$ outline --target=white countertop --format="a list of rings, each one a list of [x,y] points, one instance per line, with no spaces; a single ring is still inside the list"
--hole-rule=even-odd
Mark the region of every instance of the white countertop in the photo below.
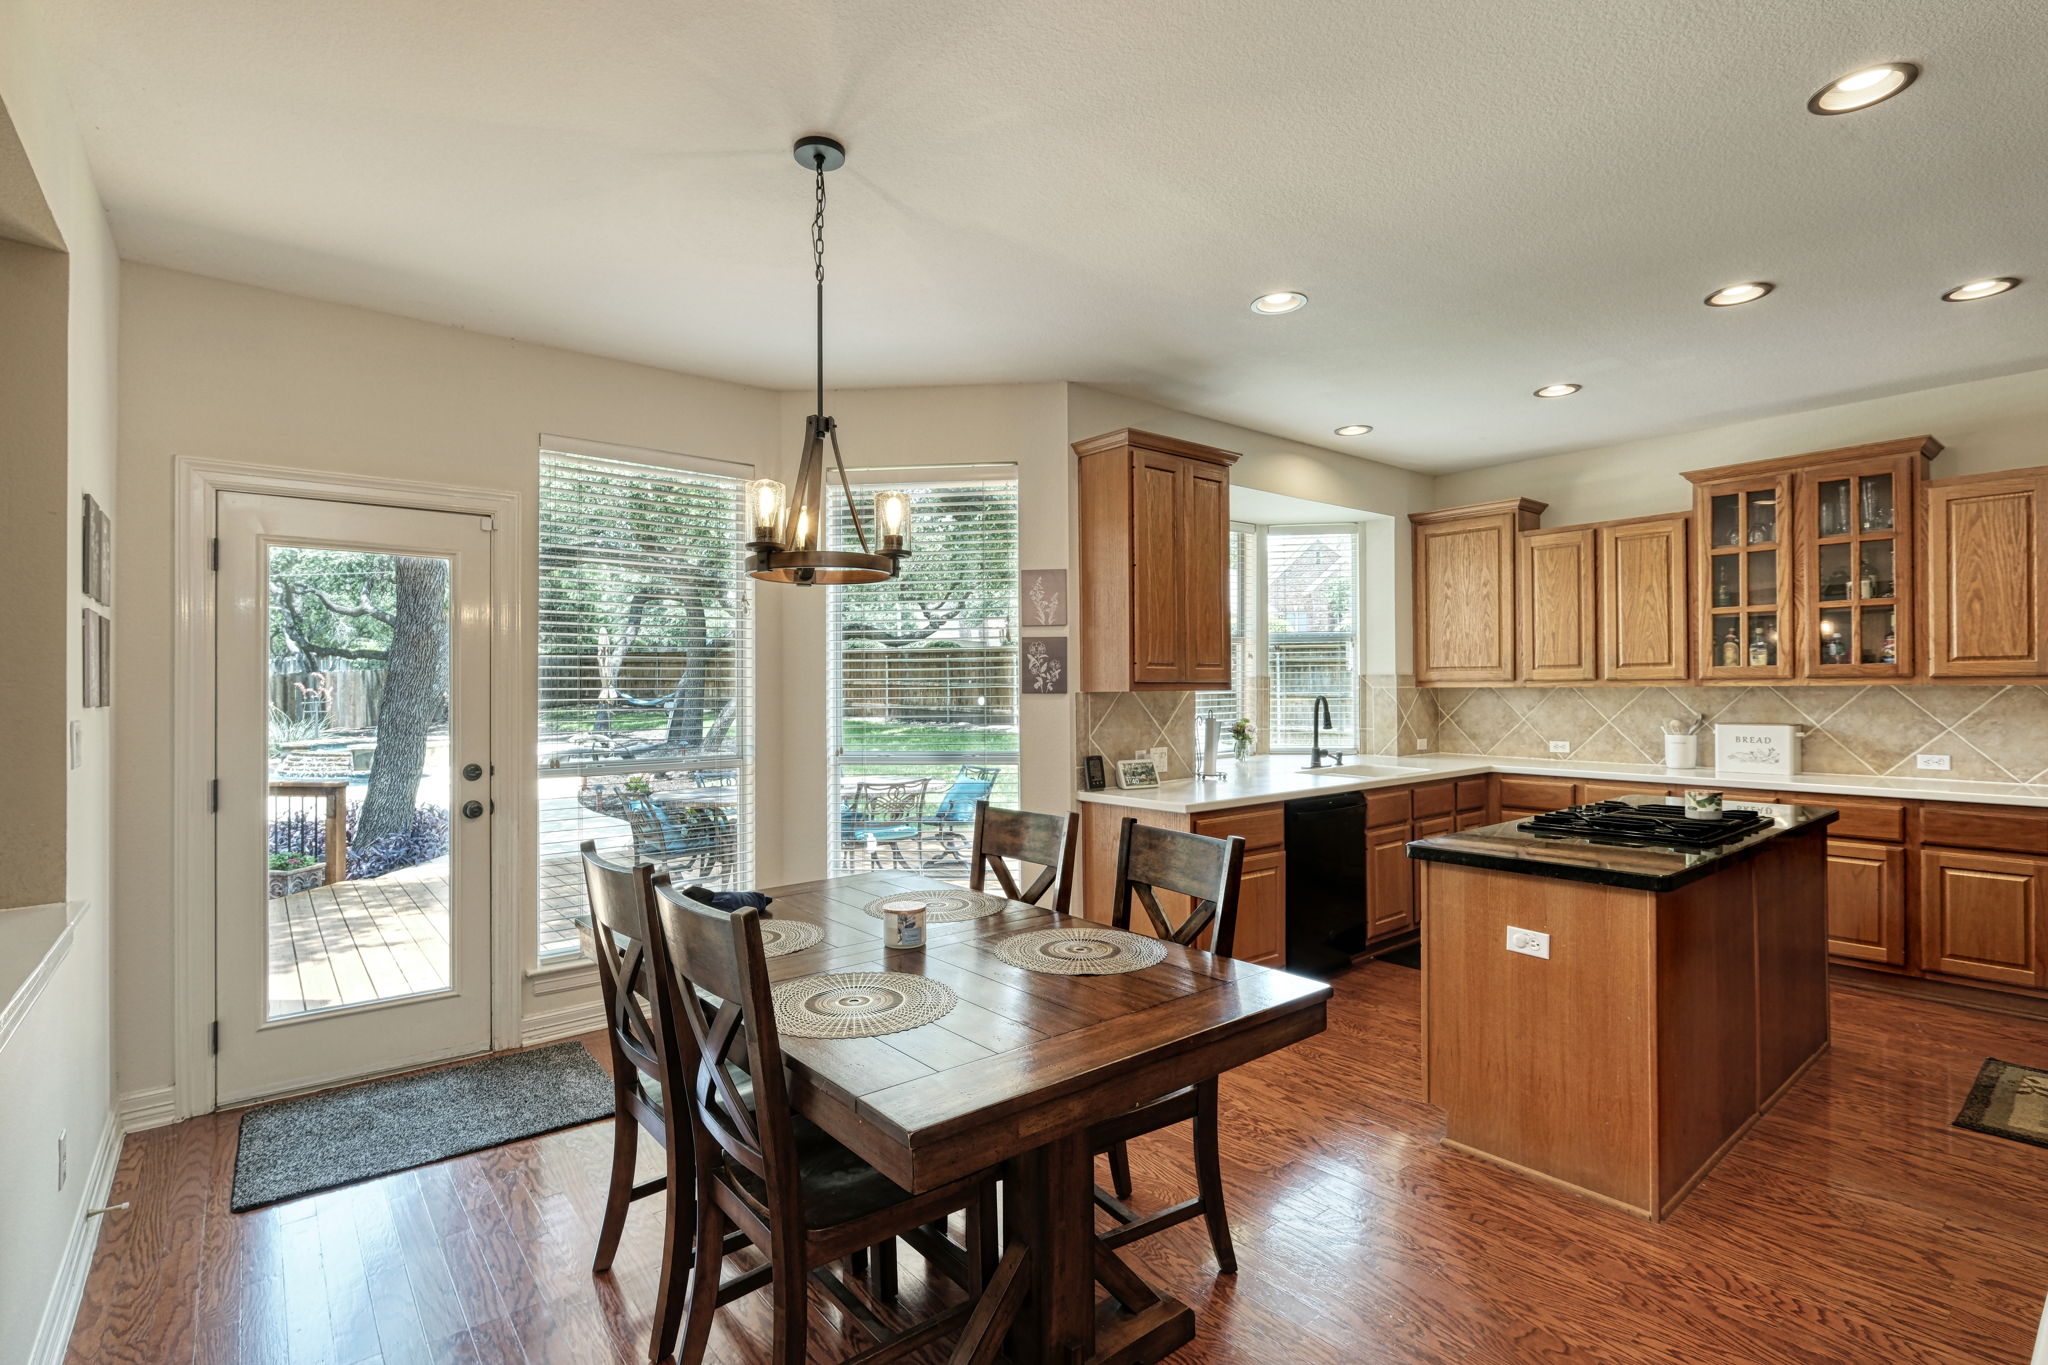
[[[1402,786],[1428,780],[1495,773],[1742,789],[2048,807],[2048,785],[1937,780],[1928,778],[1809,774],[1791,778],[1717,777],[1712,768],[1668,769],[1660,765],[1607,763],[1449,755],[1418,755],[1350,760],[1385,770],[1386,776],[1340,775],[1303,771],[1306,755],[1259,756],[1242,762],[1224,761],[1225,777],[1204,781],[1185,779],[1160,784],[1159,788],[1076,793],[1081,801],[1176,813],[1189,813],[1283,801],[1314,795]]]

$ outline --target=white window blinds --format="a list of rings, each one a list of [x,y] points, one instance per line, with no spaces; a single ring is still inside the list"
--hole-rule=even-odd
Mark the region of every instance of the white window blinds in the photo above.
[[[1357,535],[1353,529],[1273,527],[1266,534],[1266,671],[1270,680],[1270,748],[1306,750],[1312,743],[1311,713],[1316,696],[1328,697],[1333,721],[1323,746],[1354,754],[1357,750]]]
[[[547,448],[540,455],[539,578],[540,956],[576,951],[572,916],[584,908],[578,844],[588,837],[614,857],[657,863],[684,885],[747,886],[752,878],[752,583],[743,573],[744,467],[600,447]]]
[[[863,474],[852,493],[865,519],[878,491],[901,488],[912,498],[912,553],[898,578],[882,583],[828,588],[830,800],[841,868],[920,867],[934,875],[964,878],[975,799],[1016,803],[1018,753],[1018,651],[1015,614],[1018,574],[1017,479],[1006,471],[979,478],[926,469]],[[857,546],[844,501],[835,492],[831,505],[830,544],[845,548]]]

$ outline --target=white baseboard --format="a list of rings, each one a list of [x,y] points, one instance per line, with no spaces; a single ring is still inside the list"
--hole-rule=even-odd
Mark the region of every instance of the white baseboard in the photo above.
[[[606,1017],[601,999],[553,1011],[530,1014],[523,1022],[520,1040],[520,1046],[530,1047],[606,1028]]]
[[[163,1086],[130,1092],[119,1096],[117,1106],[122,1133],[128,1134],[169,1125],[179,1121],[175,1087]]]
[[[66,1355],[104,1217],[89,1217],[86,1211],[106,1204],[125,1137],[116,1113],[108,1113],[84,1185],[70,1234],[26,1365],[60,1365]]]

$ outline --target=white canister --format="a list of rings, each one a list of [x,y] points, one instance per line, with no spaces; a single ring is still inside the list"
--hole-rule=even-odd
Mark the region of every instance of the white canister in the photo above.
[[[1691,769],[1698,766],[1699,754],[1699,740],[1697,734],[1674,735],[1667,734],[1663,737],[1664,753],[1664,766],[1670,769]]]
[[[889,905],[883,914],[885,947],[891,949],[922,949],[926,942],[926,927],[927,905],[922,902],[905,901]]]

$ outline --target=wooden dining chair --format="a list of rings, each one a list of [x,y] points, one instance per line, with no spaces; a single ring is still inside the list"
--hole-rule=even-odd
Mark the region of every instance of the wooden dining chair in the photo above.
[[[1096,1200],[1119,1224],[1100,1238],[1112,1249],[1201,1215],[1205,1220],[1220,1274],[1234,1274],[1237,1268],[1224,1200],[1218,1134],[1218,1081],[1212,1076],[1098,1124],[1089,1131],[1093,1151],[1108,1155],[1114,1194],[1097,1189]],[[1130,929],[1133,901],[1143,906],[1153,935],[1186,946],[1197,946],[1208,933],[1210,950],[1219,956],[1231,956],[1245,845],[1242,836],[1218,838],[1142,825],[1129,816],[1122,821],[1111,921],[1119,929]],[[1191,1122],[1197,1197],[1142,1216],[1126,1204],[1132,1193],[1127,1144],[1132,1139],[1184,1122]],[[1185,915],[1176,921],[1159,899],[1160,892],[1175,893],[1191,902]]]
[[[772,1292],[772,1365],[805,1365],[808,1341],[807,1282],[814,1278],[876,1344],[852,1359],[874,1365],[920,1350],[972,1316],[976,1334],[956,1347],[954,1361],[984,1365],[1025,1294],[1021,1251],[995,1262],[995,1169],[979,1171],[922,1194],[910,1194],[791,1108],[757,910],[718,911],[657,882],[650,959],[659,1019],[672,1021],[691,1070],[685,1093],[700,1160],[696,1172],[697,1245],[721,1245],[731,1230],[768,1256],[768,1264],[721,1283],[718,1261],[700,1256],[690,1276],[678,1365],[699,1365],[716,1305],[766,1285]],[[899,1239],[968,1291],[968,1299],[902,1332],[893,1331],[828,1267]],[[927,1227],[964,1210],[968,1218],[965,1249]]]
[[[600,857],[593,840],[584,840],[581,848],[599,982],[612,1060],[615,1099],[612,1168],[593,1266],[595,1274],[611,1269],[631,1202],[658,1193],[666,1194],[667,1227],[695,1229],[695,1179],[690,1125],[685,1111],[677,1110],[671,1079],[679,1075],[680,1052],[672,1029],[655,1016],[647,929],[653,898],[654,869],[646,864],[622,865]],[[687,1240],[678,1249],[672,1237],[663,1257],[657,1289],[649,1359],[658,1360],[672,1350],[681,1321],[691,1245]],[[664,1150],[664,1175],[640,1184],[633,1183],[640,1135],[644,1128]]]
[[[975,804],[969,885],[976,892],[984,889],[986,872],[992,874],[1006,897],[1033,905],[1041,904],[1049,891],[1053,898],[1049,908],[1062,915],[1070,912],[1077,823],[1072,813],[1053,815],[992,807],[985,799]],[[1012,860],[1042,869],[1029,886],[1021,889],[1008,864]]]

